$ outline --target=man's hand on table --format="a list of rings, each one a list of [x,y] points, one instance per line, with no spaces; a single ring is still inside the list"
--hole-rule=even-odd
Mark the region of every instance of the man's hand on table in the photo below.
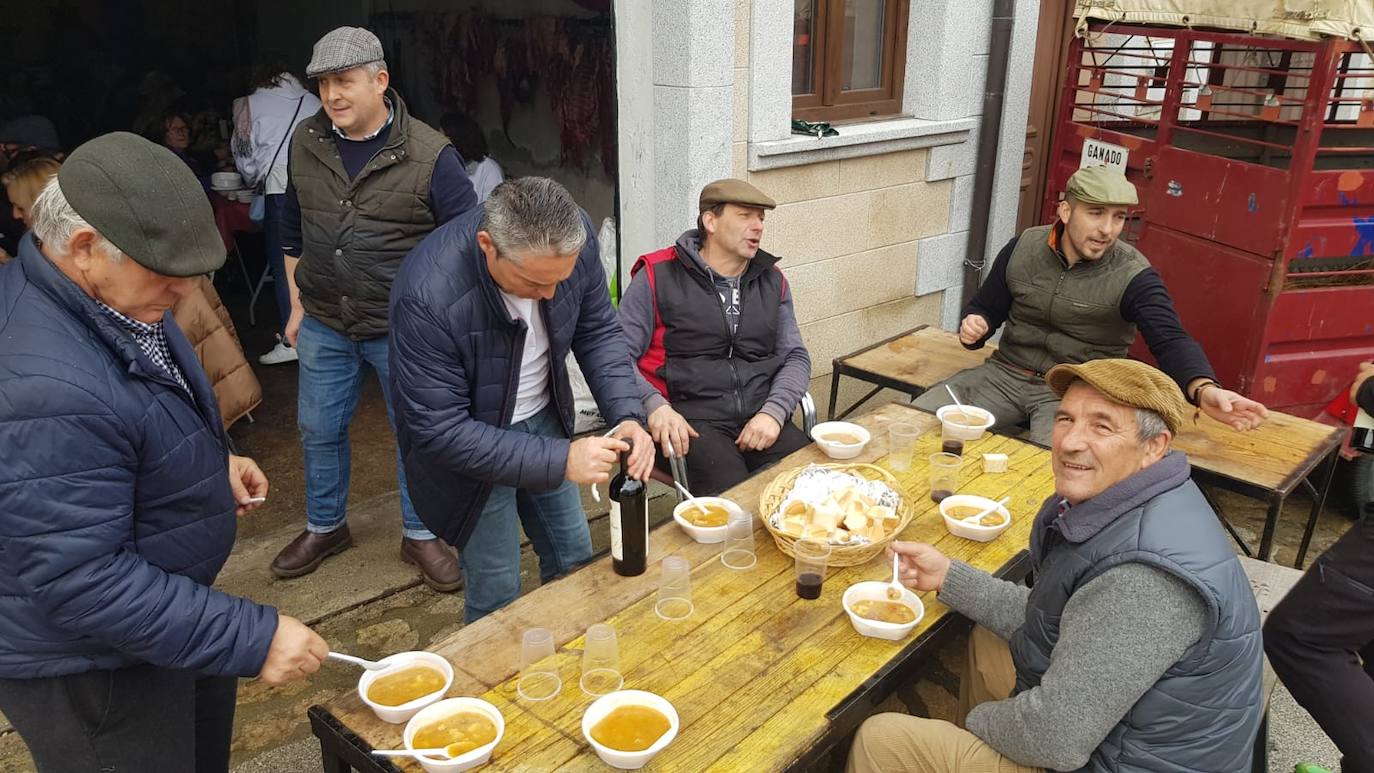
[[[900,581],[909,587],[919,591],[940,591],[948,573],[951,563],[950,559],[929,544],[917,542],[894,541],[888,548],[888,555],[896,554],[900,556],[899,575]]]
[[[251,501],[252,499],[266,497],[268,490],[268,480],[254,460],[243,456],[230,455],[228,469],[229,481],[234,498],[238,506],[236,513],[239,517],[261,506],[262,502]]]
[[[618,425],[612,433],[611,437],[632,443],[632,449],[628,459],[629,467],[628,474],[635,479],[643,481],[648,479],[652,471],[655,458],[655,452],[653,439],[636,420],[625,420]]]
[[[302,678],[318,670],[330,650],[324,639],[294,617],[279,614],[277,629],[272,639],[266,659],[258,676],[267,684],[275,686]]]
[[[687,420],[666,403],[655,410],[648,416],[648,427],[653,439],[663,450],[664,456],[669,456],[669,444],[677,456],[685,457],[689,451],[690,439],[700,436]]]
[[[987,335],[989,328],[987,320],[979,314],[969,314],[963,318],[959,331],[959,341],[966,346],[972,346]]]
[[[1356,402],[1358,392],[1365,382],[1372,376],[1374,376],[1374,362],[1361,362],[1358,366],[1358,370],[1355,379],[1350,388],[1349,397],[1352,402]]]
[[[1203,386],[1198,396],[1199,406],[1207,415],[1218,421],[1228,425],[1239,431],[1246,431],[1259,427],[1268,416],[1267,408],[1262,404],[1219,386]]]
[[[776,441],[780,433],[781,426],[776,419],[765,413],[759,412],[745,426],[734,443],[743,451],[760,451],[771,447]]]

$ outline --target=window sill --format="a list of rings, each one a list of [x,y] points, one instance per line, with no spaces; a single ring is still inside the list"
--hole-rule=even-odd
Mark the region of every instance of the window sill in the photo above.
[[[786,139],[749,143],[749,171],[756,171],[935,146],[957,144],[968,141],[971,131],[977,124],[976,119],[969,118],[941,121],[899,117],[893,119],[841,125],[835,127],[841,134],[822,138],[794,134]]]

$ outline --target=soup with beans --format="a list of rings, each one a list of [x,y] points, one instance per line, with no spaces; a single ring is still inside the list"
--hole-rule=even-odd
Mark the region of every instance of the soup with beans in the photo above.
[[[424,726],[418,730],[412,739],[411,746],[417,749],[445,748],[451,757],[455,757],[491,743],[496,737],[496,725],[487,714],[474,711],[462,711],[449,716],[435,723]]]
[[[446,676],[436,668],[425,665],[416,665],[385,674],[372,682],[367,691],[367,697],[374,703],[389,707],[401,705],[443,689],[446,681]]]
[[[591,737],[605,747],[619,751],[634,752],[646,750],[661,738],[671,727],[668,717],[658,710],[646,706],[630,704],[619,706],[594,725],[591,730]]]
[[[916,615],[913,609],[908,605],[898,602],[878,600],[862,600],[852,604],[854,613],[865,619],[881,622],[897,624],[908,624],[916,621]]]

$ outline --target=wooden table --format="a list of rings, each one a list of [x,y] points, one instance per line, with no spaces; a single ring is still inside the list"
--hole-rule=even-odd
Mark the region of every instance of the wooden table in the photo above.
[[[583,632],[593,623],[606,621],[617,629],[626,689],[647,689],[670,699],[681,717],[680,736],[646,768],[661,771],[759,771],[804,768],[854,731],[876,703],[911,674],[942,638],[968,625],[930,594],[923,594],[927,614],[910,637],[898,643],[872,639],[855,634],[842,608],[840,596],[853,581],[888,578],[891,563],[881,556],[862,566],[831,571],[818,601],[802,601],[795,595],[793,561],[779,552],[761,525],[755,533],[758,564],[746,572],[727,569],[718,560],[720,546],[695,544],[672,522],[652,532],[650,569],[638,578],[617,577],[607,556],[562,579],[528,593],[512,605],[462,629],[431,648],[453,661],[458,676],[450,695],[479,695],[500,708],[508,724],[488,770],[607,770],[581,736],[581,715],[591,701],[578,687]],[[968,445],[959,491],[997,498],[1012,496],[1013,527],[991,543],[977,543],[949,535],[930,496],[924,464],[899,477],[903,495],[918,504],[919,513],[902,537],[935,543],[948,554],[1005,577],[1019,580],[1028,570],[1026,547],[1034,512],[1054,488],[1047,451],[1010,437],[989,435]],[[370,748],[399,748],[403,726],[381,723],[353,692],[308,712],[314,733],[320,738],[326,771],[395,771],[391,762],[368,757]],[[559,649],[555,656],[565,686],[558,698],[542,703],[523,702],[514,691],[522,632],[537,626],[551,629]],[[669,554],[683,555],[692,565],[694,612],[687,620],[661,621],[653,611],[659,576],[658,560]],[[875,437],[858,461],[885,461],[889,424],[898,419],[926,429],[915,458],[938,450],[939,434],[934,417],[906,406],[889,405],[858,419]],[[771,473],[763,473],[726,494],[746,507],[756,508]],[[998,451],[1011,455],[1009,473],[983,475],[978,453]],[[827,460],[812,446],[785,459],[778,469]],[[416,762],[402,761],[399,770],[420,771]]]
[[[1301,569],[1317,519],[1328,497],[1346,430],[1271,410],[1268,420],[1258,429],[1242,433],[1203,415],[1174,439],[1174,447],[1187,454],[1198,482],[1212,485],[1267,502],[1267,511],[1258,549],[1252,549],[1226,518],[1215,500],[1208,494],[1209,501],[1245,555],[1267,560],[1271,555],[1274,535],[1284,502],[1300,485],[1306,488],[1314,499],[1294,565]],[[997,349],[993,344],[972,352],[961,345],[954,333],[923,325],[834,360],[828,417],[833,420],[846,416],[886,387],[916,396],[965,369],[980,365]],[[843,375],[877,385],[874,389],[837,415],[836,411],[839,381]],[[1308,479],[1319,475],[1320,485],[1315,485]]]

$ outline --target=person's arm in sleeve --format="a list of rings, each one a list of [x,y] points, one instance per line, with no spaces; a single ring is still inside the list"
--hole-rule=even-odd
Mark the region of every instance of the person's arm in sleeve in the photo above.
[[[97,640],[132,658],[159,666],[216,675],[255,676],[261,671],[277,627],[277,610],[222,592],[149,563],[133,549],[138,464],[128,425],[96,397],[67,383],[34,375],[25,388],[6,388],[3,415],[11,421],[0,422],[0,561],[55,627]],[[35,437],[62,437],[64,448],[80,448],[80,453],[37,453],[32,446]],[[62,406],[61,416],[46,412],[53,405]]]
[[[973,315],[981,316],[987,323],[987,331],[974,344],[965,344],[965,348],[972,350],[981,349],[991,337],[1008,318],[1012,302],[1012,297],[1007,281],[1007,267],[1019,237],[1014,237],[1002,249],[995,258],[991,270],[973,298],[964,309],[960,319]]]
[[[1009,639],[1024,622],[1029,589],[1025,586],[994,577],[959,560],[951,560],[950,567],[938,596],[939,600],[1004,639]]]
[[[1161,370],[1172,378],[1186,394],[1189,384],[1198,378],[1215,379],[1215,374],[1201,346],[1185,330],[1161,277],[1152,267],[1134,276],[1121,299],[1119,309],[1123,319],[1137,326]]]
[[[639,384],[623,332],[610,301],[604,270],[601,266],[596,239],[590,221],[584,214],[583,218],[588,240],[579,256],[577,272],[584,273],[578,318],[572,342],[572,350],[582,370],[607,426],[614,427],[629,419],[643,425],[647,422]]]
[[[655,322],[653,291],[649,283],[646,272],[653,269],[645,268],[632,278],[620,299],[617,316],[629,355],[636,365],[633,369],[643,409],[646,417],[669,402],[644,376],[636,364],[648,351],[654,334]]]
[[[809,354],[803,342],[797,321],[790,287],[784,278],[782,296],[778,311],[775,353],[782,358],[782,363],[772,382],[769,392],[761,411],[776,420],[780,426],[785,425],[805,394],[810,381],[811,365]]]
[[[440,152],[431,175],[430,196],[431,210],[437,226],[441,226],[478,205],[476,194],[459,155],[452,145],[447,145]]]

